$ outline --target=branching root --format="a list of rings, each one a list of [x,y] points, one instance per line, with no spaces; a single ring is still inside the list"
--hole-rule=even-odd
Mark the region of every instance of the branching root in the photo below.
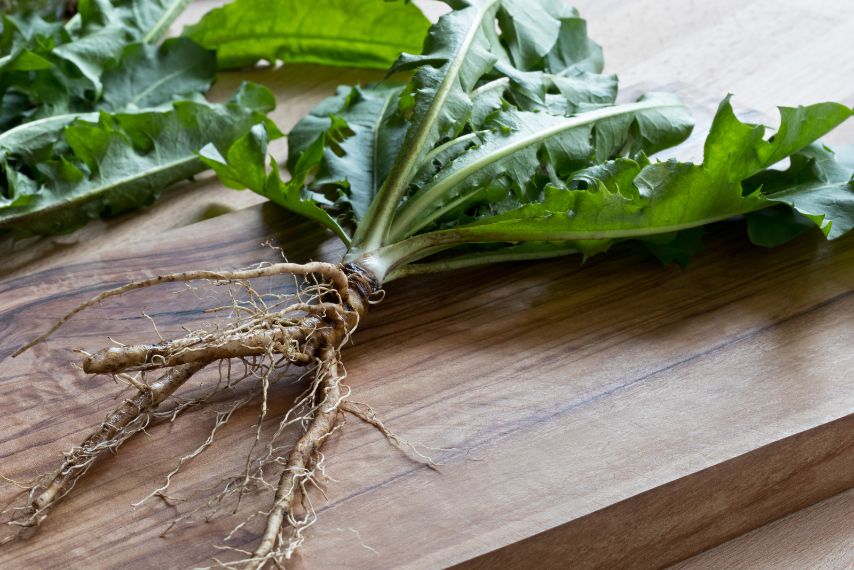
[[[379,283],[359,266],[279,263],[226,272],[194,271],[164,275],[131,283],[99,294],[62,317],[48,332],[21,348],[16,355],[43,340],[79,312],[113,296],[162,283],[205,280],[215,285],[226,285],[230,302],[208,310],[229,315],[212,328],[187,331],[183,337],[165,341],[148,315],[159,341],[153,344],[115,345],[91,354],[83,351],[83,371],[93,374],[107,374],[134,391],[82,443],[67,452],[55,472],[28,484],[5,480],[21,489],[24,506],[9,506],[3,512],[11,513],[8,524],[21,528],[38,526],[90,468],[155,421],[172,421],[187,408],[220,399],[209,436],[181,458],[160,484],[133,506],[139,506],[155,497],[176,508],[184,500],[169,491],[175,478],[187,464],[213,446],[216,435],[240,408],[258,401],[258,424],[242,471],[220,482],[219,491],[201,506],[178,516],[164,532],[202,515],[207,521],[228,502],[234,502],[235,513],[245,494],[263,489],[275,494],[271,509],[251,514],[224,539],[228,541],[260,515],[266,518],[260,542],[252,552],[227,546],[219,547],[240,554],[240,560],[218,563],[228,568],[254,569],[272,565],[280,568],[304,541],[305,531],[316,519],[309,489],[321,490],[320,481],[326,477],[322,447],[340,425],[339,418],[345,411],[375,427],[394,444],[433,466],[435,462],[414,445],[389,431],[368,405],[349,402],[341,351],[379,290]],[[270,436],[263,438],[262,427],[271,414],[269,391],[291,365],[304,367],[305,390],[281,417]],[[295,293],[258,293],[249,279],[289,275],[301,278]],[[206,367],[218,370],[219,379],[201,395],[189,398],[175,394],[189,379]],[[301,431],[293,445],[282,440],[294,425]],[[237,392],[236,385],[247,382],[250,389]],[[160,374],[153,382],[146,377]]]

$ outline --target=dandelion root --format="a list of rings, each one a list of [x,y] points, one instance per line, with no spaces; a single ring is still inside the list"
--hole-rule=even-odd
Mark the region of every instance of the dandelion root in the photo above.
[[[176,468],[168,474],[164,483],[140,502],[156,495],[172,505],[166,493],[172,479],[184,465],[212,445],[214,433],[226,423],[236,409],[260,396],[261,410],[255,440],[248,454],[244,474],[228,479],[224,488],[207,506],[212,514],[228,496],[240,497],[250,489],[274,489],[275,495],[259,545],[253,552],[243,551],[243,560],[221,563],[229,567],[260,568],[269,563],[279,566],[303,541],[303,531],[314,521],[306,484],[317,485],[318,476],[323,474],[322,445],[334,431],[349,390],[342,382],[346,375],[340,361],[340,351],[379,292],[379,283],[369,271],[355,264],[340,266],[323,263],[280,263],[233,271],[194,271],[164,275],[132,283],[104,292],[73,309],[43,335],[18,350],[15,355],[46,339],[75,314],[113,296],[163,283],[204,280],[215,285],[228,285],[232,303],[212,311],[230,311],[230,322],[211,330],[188,331],[184,337],[147,344],[114,346],[86,356],[81,366],[86,373],[110,375],[135,389],[135,394],[114,410],[81,444],[69,450],[55,473],[26,489],[26,506],[14,508],[11,524],[21,527],[37,527],[95,463],[116,450],[121,444],[159,418],[174,419],[183,410],[208,398],[184,400],[174,394],[195,374],[216,362],[225,373],[227,388],[247,379],[256,381],[249,394],[233,402],[226,411],[219,412],[211,436],[192,453],[181,458]],[[261,437],[261,422],[267,414],[269,388],[287,366],[304,366],[312,381],[294,407],[288,411],[259,455],[253,455]],[[289,275],[302,278],[302,283],[294,294],[260,294],[252,288],[249,279]],[[284,447],[277,442],[286,428],[295,424],[301,426],[301,435],[293,446]],[[277,484],[270,480],[272,466],[279,467]],[[161,376],[148,384],[145,376],[159,371]],[[162,405],[169,399],[177,403],[164,409]],[[235,295],[233,289],[242,290],[246,298]],[[221,390],[222,377],[213,392]]]

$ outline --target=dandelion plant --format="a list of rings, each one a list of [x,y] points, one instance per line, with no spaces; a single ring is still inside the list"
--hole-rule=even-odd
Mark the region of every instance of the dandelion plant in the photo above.
[[[453,9],[428,30],[421,54],[401,53],[385,80],[372,85],[342,86],[289,132],[288,175],[267,152],[268,142],[281,134],[268,123],[260,122],[230,145],[211,143],[200,151],[201,160],[229,187],[248,188],[284,208],[328,228],[346,245],[346,255],[336,263],[270,264],[234,271],[194,271],[160,276],[101,293],[72,312],[27,347],[42,340],[74,314],[109,297],[164,282],[202,280],[235,285],[260,276],[301,276],[303,288],[295,294],[261,294],[247,285],[243,289],[251,302],[234,302],[229,323],[157,343],[107,348],[86,356],[81,367],[90,374],[110,374],[134,386],[136,395],[116,410],[82,444],[69,452],[56,472],[32,488],[22,524],[37,525],[90,467],[169,408],[165,401],[200,370],[234,359],[244,362],[263,399],[277,369],[290,364],[307,368],[303,397],[285,415],[278,432],[223,489],[222,496],[242,492],[275,473],[275,495],[262,536],[246,559],[228,565],[254,568],[283,563],[304,540],[307,482],[320,476],[321,448],[343,413],[351,413],[401,443],[369,409],[351,402],[341,363],[342,349],[388,282],[403,277],[476,265],[574,255],[584,258],[602,254],[618,241],[638,240],[664,260],[687,263],[698,243],[697,229],[731,218],[744,217],[750,240],[764,246],[778,245],[813,227],[835,240],[854,226],[854,163],[850,151],[826,147],[817,141],[852,115],[852,109],[834,102],[782,109],[775,130],[738,120],[729,96],[721,101],[705,141],[702,164],[655,159],[656,153],[681,144],[693,130],[690,111],[674,93],[650,92],[631,102],[617,102],[617,77],[603,72],[602,50],[587,37],[585,22],[573,8],[558,0],[448,0]],[[299,425],[300,437],[286,452],[274,444],[284,426]]]

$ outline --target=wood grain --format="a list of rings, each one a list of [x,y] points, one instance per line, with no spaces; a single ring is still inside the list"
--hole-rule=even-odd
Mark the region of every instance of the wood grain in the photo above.
[[[575,259],[507,266],[390,283],[386,300],[371,313],[344,357],[356,400],[370,402],[397,433],[437,449],[428,452],[443,464],[438,473],[397,453],[373,430],[351,420],[326,449],[331,480],[316,500],[320,518],[294,567],[430,568],[492,558],[525,566],[555,552],[553,537],[575,537],[570,558],[610,567],[664,564],[682,558],[851,486],[854,341],[854,237],[828,243],[812,235],[773,251],[750,246],[738,221],[713,227],[706,252],[687,270],[660,266],[628,246],[579,268]],[[3,259],[4,280],[0,284],[0,463],[4,475],[22,479],[47,469],[115,404],[115,386],[71,369],[72,347],[99,348],[108,334],[126,342],[153,338],[142,308],[155,318],[165,336],[204,320],[195,310],[204,301],[176,288],[137,293],[82,314],[45,345],[13,361],[6,356],[74,303],[119,282],[170,270],[244,266],[279,255],[259,243],[272,238],[294,261],[339,259],[342,246],[318,229],[207,180],[187,187],[142,215],[111,220],[68,238],[24,244]],[[854,86],[842,60],[854,9],[847,2],[781,3],[765,0],[706,2],[599,1],[579,3],[625,84],[673,85],[703,113],[728,89],[747,94],[735,103],[768,114],[775,101],[833,99],[854,103]],[[171,568],[209,565],[213,546],[242,518],[228,513],[158,539],[177,511],[157,503],[131,509],[185,453],[207,437],[213,411],[196,410],[125,445],[115,459],[95,469],[34,537],[0,548],[0,568],[104,567]],[[176,486],[183,513],[203,503],[218,480],[241,470],[258,410],[239,412],[210,451],[191,464]],[[338,82],[372,75],[289,66],[253,76],[275,88],[282,103],[276,119],[286,128]],[[289,375],[273,390],[272,409],[284,410],[299,388]],[[629,558],[594,557],[608,535]],[[208,200],[237,210],[202,220]],[[252,525],[230,545],[251,545],[260,531]],[[250,496],[243,501],[247,512],[265,507],[268,497]],[[227,92],[237,78],[227,75],[218,89]],[[852,136],[849,126],[835,140]]]
[[[329,485],[320,525],[302,557],[308,567],[328,567],[345,555],[355,566],[448,565],[564,523],[799,433],[815,434],[818,426],[850,416],[852,391],[849,320],[854,266],[850,240],[829,244],[807,239],[770,253],[749,247],[742,238],[717,236],[703,260],[687,271],[663,269],[628,250],[577,270],[565,261],[506,267],[500,283],[486,270],[388,285],[389,299],[372,314],[347,357],[356,397],[373,403],[395,429],[408,438],[451,450],[436,453],[443,466],[439,475],[394,453],[373,431],[354,424],[328,448],[330,473],[341,481]],[[194,447],[209,426],[209,411],[128,444],[108,468],[99,468],[34,539],[5,548],[0,557],[7,564],[49,567],[83,535],[89,546],[75,560],[97,555],[105,565],[182,566],[205,564],[211,547],[237,519],[230,516],[159,541],[153,553],[148,544],[175,514],[157,505],[134,512],[126,506],[145,492],[178,454]],[[15,477],[47,468],[57,450],[74,442],[112,400],[113,387],[94,383],[66,366],[68,346],[99,344],[95,338],[114,333],[132,342],[148,335],[140,304],[159,320],[164,333],[193,317],[184,298],[162,294],[124,299],[84,316],[35,354],[5,363],[3,373],[5,425],[0,455]],[[172,232],[127,253],[40,273],[5,284],[0,351],[5,353],[94,288],[142,274],[198,264],[215,252],[237,266],[258,258],[260,240],[273,234],[290,244],[295,259],[333,258],[341,252],[334,243],[312,252],[316,231],[298,223],[287,230],[264,221],[264,212],[253,209]],[[239,470],[254,415],[241,414],[209,457],[192,466],[180,488],[209,488],[220,477]],[[844,484],[852,470],[823,472],[822,485]],[[282,387],[274,399],[282,407],[293,394],[293,387]],[[804,496],[776,505],[782,509],[799,507]],[[381,557],[361,547],[353,532],[353,528]],[[789,480],[782,484],[791,493],[802,487]],[[443,290],[443,306],[433,301],[437,290]],[[122,531],[103,534],[103,525]],[[751,279],[736,279],[749,268]]]
[[[854,485],[854,415],[807,432],[795,435],[625,500],[520,542],[486,554],[457,566],[459,570],[475,570],[493,568],[520,568],[534,560],[546,567],[560,567],[570,559],[572,568],[659,568],[680,560],[724,538],[736,536],[761,521],[771,520]]]
[[[854,488],[755,530],[674,566],[671,570],[712,570],[723,568],[734,570],[792,570],[806,568],[820,568],[824,570],[849,570],[854,564],[854,527],[851,523],[854,518]]]

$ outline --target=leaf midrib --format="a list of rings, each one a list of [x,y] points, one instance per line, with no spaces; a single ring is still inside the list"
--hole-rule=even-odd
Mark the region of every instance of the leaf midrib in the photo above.
[[[458,78],[460,70],[480,28],[480,24],[487,11],[499,0],[494,0],[484,5],[475,18],[475,23],[468,32],[462,46],[448,69],[424,119],[419,126],[412,147],[420,149],[423,145],[432,127],[452,88],[454,82]],[[409,159],[405,163],[401,186],[405,187],[411,179],[416,162],[421,152],[408,152],[404,155]]]
[[[373,124],[372,141],[373,145],[372,148],[373,152],[372,157],[372,179],[371,188],[372,192],[371,199],[376,195],[377,188],[376,187],[379,177],[379,172],[378,149],[380,128],[390,103],[397,95],[398,91],[389,91],[381,110],[378,114],[377,119]]]
[[[758,199],[750,200],[746,198],[738,206],[718,214],[695,218],[689,221],[677,224],[591,231],[533,230],[529,228],[524,231],[505,231],[502,226],[512,227],[521,221],[517,219],[487,222],[467,227],[443,230],[416,235],[384,247],[376,253],[380,265],[387,268],[393,268],[407,263],[419,257],[422,252],[438,247],[444,248],[471,243],[523,242],[547,241],[551,242],[608,239],[635,238],[665,234],[702,226],[726,220],[770,207],[779,203],[771,196],[755,193]],[[524,219],[528,222],[550,219],[561,212],[549,211],[547,215],[537,215]],[[795,185],[779,192],[779,194],[792,194],[801,185]]]
[[[36,217],[42,217],[58,209],[87,202],[113,190],[119,189],[137,180],[149,177],[198,160],[198,156],[194,155],[167,163],[155,168],[147,169],[137,174],[121,178],[107,186],[97,187],[92,191],[66,199],[60,199],[52,202],[48,205],[33,204],[28,211],[19,215],[4,216],[0,210],[0,225],[6,225],[23,221]],[[198,170],[204,170],[204,166]]]
[[[4,139],[19,131],[25,131],[44,124],[49,124],[53,122],[61,124],[67,119],[69,124],[79,118],[85,120],[89,117],[98,118],[99,111],[94,112],[74,113],[59,115],[54,115],[20,124],[0,134],[0,148],[5,148],[13,151],[14,147],[4,146]]]
[[[409,201],[395,218],[395,222],[390,233],[392,240],[412,235],[438,217],[448,208],[441,207],[432,211],[428,215],[415,222],[419,217],[419,213],[427,211],[430,204],[434,204],[455,186],[480,170],[529,146],[543,142],[547,139],[566,131],[591,124],[601,120],[652,109],[680,108],[685,106],[680,103],[674,102],[663,103],[650,101],[613,106],[570,117],[549,128],[538,131],[515,142],[499,148],[495,152],[485,155],[432,184],[427,186]]]
[[[405,145],[398,157],[403,157],[402,163],[395,161],[392,170],[375,199],[378,207],[375,213],[370,211],[359,228],[365,227],[367,232],[363,235],[357,230],[355,241],[359,247],[377,247],[382,242],[393,213],[405,190],[420,165],[419,160],[427,151],[424,144],[447,97],[471,47],[479,31],[484,17],[499,0],[491,0],[477,7],[478,11],[472,25],[443,78],[426,114],[416,130],[412,141]]]
[[[338,36],[313,34],[300,34],[292,33],[290,34],[249,34],[229,35],[228,40],[211,44],[206,43],[206,45],[213,46],[218,49],[224,46],[240,43],[241,41],[248,40],[282,39],[295,40],[301,40],[305,39],[314,40],[324,40],[333,43],[341,43],[385,46],[400,49],[402,43],[389,41],[375,41],[362,38],[355,38]]]
[[[195,65],[187,65],[163,77],[144,90],[138,95],[129,100],[125,107],[131,104],[135,105],[146,96],[157,88],[173,78],[181,75],[187,71],[192,69]]]
[[[142,41],[148,43],[155,41],[161,37],[168,27],[180,14],[189,4],[191,0],[174,0],[148,32],[143,36]]]

